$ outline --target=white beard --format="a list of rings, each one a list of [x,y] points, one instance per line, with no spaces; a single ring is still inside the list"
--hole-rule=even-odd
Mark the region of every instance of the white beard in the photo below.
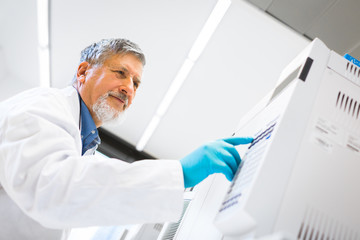
[[[117,110],[111,106],[107,103],[107,99],[111,93],[110,91],[99,98],[96,102],[92,107],[93,112],[95,113],[98,120],[102,122],[102,124],[111,125],[117,125],[123,123],[126,118],[126,113],[125,109],[121,111]],[[125,106],[127,106],[127,99],[125,102]]]

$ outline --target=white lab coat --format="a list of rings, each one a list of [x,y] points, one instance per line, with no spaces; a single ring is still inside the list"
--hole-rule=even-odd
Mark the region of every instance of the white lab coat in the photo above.
[[[52,89],[38,88],[29,90],[0,103],[0,239],[27,239],[65,239],[64,230],[76,227],[132,224],[139,223],[174,221],[178,220],[182,210],[184,185],[181,164],[175,160],[146,160],[129,164],[116,159],[102,160],[93,155],[81,156],[82,145],[79,128],[79,99],[76,91],[72,86],[62,89]]]

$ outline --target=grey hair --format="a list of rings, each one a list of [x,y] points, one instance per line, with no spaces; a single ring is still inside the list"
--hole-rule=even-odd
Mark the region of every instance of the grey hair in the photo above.
[[[103,39],[100,41],[92,44],[87,47],[81,51],[81,55],[79,64],[85,61],[93,65],[97,65],[102,64],[109,58],[115,55],[125,54],[130,53],[137,57],[144,67],[146,63],[145,55],[137,44],[126,39],[117,38],[117,39],[111,38],[113,39]],[[72,84],[76,84],[76,73],[72,81]]]

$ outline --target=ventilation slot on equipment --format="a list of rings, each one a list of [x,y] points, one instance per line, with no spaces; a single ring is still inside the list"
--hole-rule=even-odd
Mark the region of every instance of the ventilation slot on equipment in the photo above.
[[[358,230],[345,225],[333,218],[328,217],[316,210],[308,208],[305,213],[304,217],[301,224],[299,228],[297,239],[300,240],[360,240],[360,236]]]
[[[344,112],[346,110],[349,98],[347,95],[344,107]]]
[[[166,229],[164,230],[165,232],[163,236],[162,235],[161,240],[172,240],[174,238],[179,227],[182,219],[191,201],[186,199],[185,201],[184,199],[184,205],[182,214],[178,222],[174,223],[170,223]]]
[[[154,229],[159,232],[161,232],[162,228],[163,228],[163,224],[156,224],[153,226],[153,230]]]
[[[347,76],[352,80],[356,80],[353,78],[356,78],[359,82],[360,78],[360,71],[359,67],[350,62],[347,62],[346,69]],[[357,82],[355,81],[354,81],[355,83]]]
[[[351,116],[355,117],[356,107],[357,109],[357,103],[358,105],[357,101],[354,102],[353,111],[352,109],[353,115]]]
[[[360,110],[360,102],[346,94],[339,91],[336,98],[336,102],[335,106],[340,110],[346,113],[352,117],[357,119],[359,118]]]
[[[337,97],[336,106],[338,105],[341,94],[340,90]]]

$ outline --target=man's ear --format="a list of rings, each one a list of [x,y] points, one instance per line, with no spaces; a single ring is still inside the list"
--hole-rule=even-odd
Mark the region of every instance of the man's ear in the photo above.
[[[76,77],[77,77],[77,81],[81,83],[82,85],[85,81],[85,78],[87,69],[88,69],[90,64],[88,62],[84,61],[79,64]]]

